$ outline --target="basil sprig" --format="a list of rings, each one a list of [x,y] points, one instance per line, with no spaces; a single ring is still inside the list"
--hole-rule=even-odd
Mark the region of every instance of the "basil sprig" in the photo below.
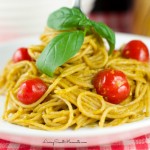
[[[75,55],[79,50],[84,40],[84,32],[82,31],[80,31],[76,30],[78,31],[66,32],[62,33],[57,36],[49,43],[41,54],[36,63],[39,69],[44,73],[50,76],[53,76],[53,73],[57,67],[62,65],[63,64],[69,59]]]
[[[94,29],[99,36],[105,38],[106,39],[108,43],[110,48],[108,53],[111,54],[114,49],[115,43],[115,34],[114,33],[108,26],[101,22],[97,23],[96,22],[92,22],[92,24],[94,28]]]
[[[37,60],[36,64],[39,70],[47,75],[52,77],[54,72],[57,67],[62,65],[63,64],[76,54],[80,49],[83,43],[86,32],[90,33],[94,31],[97,35],[101,37],[106,39],[108,43],[110,48],[109,50],[109,54],[111,54],[114,49],[115,45],[115,35],[113,31],[107,26],[103,23],[99,23],[92,21],[85,16],[79,9],[75,8],[69,8],[63,7],[56,11],[51,14],[48,18],[48,19],[47,23],[48,27],[59,30],[65,30],[65,31],[57,36],[50,41],[41,54]],[[66,31],[67,30],[73,30],[70,32]]]
[[[82,27],[86,26],[84,27],[91,25],[90,21],[87,18],[79,9],[75,8],[70,9],[65,7],[63,7],[56,11],[51,14],[48,18],[48,19],[47,23],[48,27],[60,30],[65,30],[75,28]]]

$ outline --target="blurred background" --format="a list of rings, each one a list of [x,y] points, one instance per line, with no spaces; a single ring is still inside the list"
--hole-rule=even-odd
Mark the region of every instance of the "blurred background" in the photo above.
[[[143,35],[148,36],[150,36],[150,0],[94,0],[94,5],[90,13],[89,12],[89,17],[94,20],[98,21],[102,21],[104,22],[109,26],[116,31],[121,32],[131,33]]]
[[[0,0],[0,42],[13,39],[15,38],[28,36],[33,35],[39,36],[43,31],[46,24],[47,18],[50,13],[59,8],[64,6],[68,7],[72,7],[74,4],[74,0],[54,0],[56,1],[48,0],[29,0],[31,1],[25,0]],[[141,35],[150,36],[150,0],[81,0],[81,8],[84,13],[91,19],[97,21],[104,22],[115,31],[120,32],[139,34]]]
[[[120,32],[132,32],[131,30],[132,26],[133,12],[133,0],[95,0],[94,5],[94,6],[91,11],[89,15],[89,17],[93,20],[105,22],[106,24],[114,30]]]

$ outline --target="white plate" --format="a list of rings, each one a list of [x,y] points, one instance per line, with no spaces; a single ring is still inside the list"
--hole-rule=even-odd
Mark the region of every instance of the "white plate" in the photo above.
[[[101,128],[83,128],[75,131],[70,129],[63,131],[51,132],[53,131],[46,131],[31,129],[11,124],[4,121],[0,118],[0,138],[11,141],[20,143],[36,145],[40,146],[59,147],[77,147],[90,146],[104,144],[132,138],[145,134],[150,133],[150,118],[145,119],[141,121],[136,122],[122,125],[114,127],[105,128],[99,129]],[[4,65],[11,56],[15,49],[16,50],[18,47],[22,46],[26,46],[32,44],[37,43],[37,38],[33,37],[29,37],[24,39],[19,39],[9,42],[1,44],[0,45],[0,69],[1,71],[4,66]],[[135,35],[118,33],[116,35],[116,48],[120,47],[122,44],[127,42],[132,39],[139,39],[143,41],[149,48],[150,50],[150,38]],[[0,99],[0,116],[2,116],[4,102],[6,98],[1,96]]]

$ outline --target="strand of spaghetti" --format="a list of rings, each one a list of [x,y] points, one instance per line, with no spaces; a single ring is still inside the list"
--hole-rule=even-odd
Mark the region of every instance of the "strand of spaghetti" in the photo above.
[[[150,115],[150,91],[149,93],[150,89],[148,84],[147,92],[145,93],[147,93],[147,97],[145,98],[146,112],[146,116],[149,117]]]
[[[104,59],[103,59],[98,56],[100,56],[99,52],[98,54],[95,55],[97,56],[93,56],[93,59],[91,55],[90,59],[88,56],[84,55],[83,58],[86,64],[91,68],[96,69],[100,68],[104,66],[108,60],[108,56],[105,49],[101,49],[101,52],[102,50],[104,57],[103,55]],[[98,57],[98,61],[97,59]]]
[[[101,103],[98,101],[97,100],[95,97],[89,97],[88,95],[84,95],[83,97],[82,95],[82,101],[84,105],[85,105],[91,109],[94,109],[92,108],[96,109],[101,107]],[[83,92],[82,91],[82,93],[83,93]]]
[[[98,49],[98,45],[99,45],[96,40],[95,37],[93,40],[92,38],[89,42],[89,44],[93,47],[94,53],[96,53]],[[102,41],[101,43],[103,43]],[[104,46],[104,48],[105,48],[105,47]]]
[[[99,127],[102,127],[100,128],[104,127],[104,124],[107,114],[111,111],[116,109],[116,107],[110,107],[106,109],[103,113],[100,119],[99,123]]]
[[[132,114],[130,115],[135,115],[135,110],[139,107],[139,103],[137,103],[132,106],[131,106],[127,107],[129,106],[121,107],[120,108],[116,106],[113,106],[117,108],[116,111],[115,111],[110,114],[109,113],[107,117],[112,118],[125,118],[123,117],[127,116],[131,114],[127,114],[130,113]]]
[[[32,58],[32,59],[36,60],[39,56],[41,52],[42,52],[45,47],[45,45],[43,44],[39,45],[31,45],[28,49],[29,54]]]
[[[138,97],[140,95],[142,83],[141,82],[137,82],[135,90],[135,97]]]
[[[87,45],[87,47],[82,50],[84,51],[82,51],[68,61],[68,63],[70,63],[76,61],[80,59],[81,59],[87,52],[88,54],[91,49],[91,45]],[[82,49],[82,48],[81,47],[81,49]]]
[[[66,93],[78,88],[78,86],[77,85],[63,89],[56,90],[53,92],[57,94],[58,93]]]
[[[88,83],[87,83],[79,78],[76,77],[72,75],[68,75],[70,76],[66,76],[66,79],[73,83],[74,84],[82,87],[93,88],[93,85]]]
[[[139,61],[132,59],[131,58],[129,62],[129,59],[122,58],[120,57],[116,57],[118,58],[111,59],[106,65],[106,67],[110,66],[112,64],[124,65],[128,66],[126,65],[136,65],[134,64],[141,66],[139,65],[143,65],[144,64]]]
[[[68,88],[74,86],[74,84],[73,84],[65,78],[62,78],[61,82],[58,83],[59,86],[65,89],[66,88]]]
[[[112,113],[107,115],[108,118],[119,118],[117,119],[126,117],[131,116],[135,116],[139,113],[144,109],[144,105],[142,101],[139,105],[139,103],[137,103],[137,107],[133,106],[136,107],[134,109],[132,108],[125,110],[125,112],[121,112],[123,111],[119,112],[117,108],[118,113],[117,111],[118,114],[116,114]]]
[[[128,123],[134,122],[144,119],[145,115],[143,114],[139,114],[135,116],[130,118],[127,122]]]
[[[17,116],[20,116],[22,114],[23,110],[20,106],[18,110],[12,117],[7,118],[7,121],[12,122],[17,118],[19,117]]]
[[[133,101],[128,104],[124,105],[126,106],[130,106],[136,103],[137,103],[142,99],[146,92],[148,88],[148,87],[147,83],[143,88],[140,95]]]
[[[80,65],[75,65],[64,70],[62,74],[61,73],[61,77],[69,76],[70,75],[81,70],[85,69],[86,65],[85,67],[85,64],[78,64]]]
[[[59,96],[63,98],[68,100],[69,102],[75,106],[77,106],[77,102],[76,97],[73,93],[72,95],[72,92],[68,93],[67,94],[65,93],[57,93]]]
[[[76,119],[75,123],[77,124],[75,128],[75,130],[76,130],[82,127],[84,122],[87,122],[85,121],[89,118],[87,117],[82,114],[81,114],[79,115],[78,116]]]
[[[68,122],[64,125],[53,127],[48,127],[48,126],[37,123],[30,120],[24,120],[22,121],[28,124],[29,122],[29,124],[39,128],[41,129],[48,130],[63,130],[69,127],[72,122],[73,118],[73,110],[72,106],[69,102],[64,99],[60,98],[61,99],[67,104],[69,111],[69,117]],[[58,97],[59,99],[59,96]]]
[[[136,112],[132,111],[134,112],[130,111],[132,112],[126,112],[121,114],[117,113],[119,114],[107,114],[107,118],[111,118],[116,119],[128,117],[128,116],[132,116],[136,115]]]
[[[29,120],[41,122],[38,120],[41,120],[42,116],[41,114],[37,114],[32,118]]]
[[[82,127],[88,126],[89,127],[96,126],[96,124],[97,120],[92,118],[88,118],[85,122],[82,123]]]
[[[100,113],[105,109],[105,103],[102,97],[96,94],[89,92],[84,92],[80,94],[77,99],[77,103],[79,110],[80,111],[86,116],[91,118],[96,119],[98,120],[100,116],[100,115],[97,114]],[[85,110],[83,106],[82,105],[82,96],[84,96],[85,94],[86,96],[89,95],[97,98],[101,104],[101,108],[97,109],[98,110],[89,111]],[[96,111],[96,115],[95,113]]]
[[[8,110],[7,112],[8,105],[10,98],[10,93],[8,92],[6,96],[6,102],[5,100],[4,110],[2,118],[5,119],[8,117]]]
[[[33,63],[29,61],[24,61],[26,60],[22,61],[18,63],[16,63],[11,66],[13,69],[12,68],[7,76],[7,80],[9,80],[14,76],[11,74],[17,73],[20,68],[23,67],[29,66],[30,70],[29,68],[28,71],[29,73],[30,71],[34,74],[38,73],[37,72],[36,68],[34,64],[35,63]]]
[[[52,102],[50,101],[52,100],[48,101],[49,102],[45,104],[44,102],[43,104],[36,106],[38,107],[34,107],[36,108],[32,111],[37,112],[41,112],[47,108],[48,108],[59,105],[63,105],[63,102],[59,101],[61,102],[57,101],[58,102]]]
[[[44,33],[41,34],[40,39],[42,42],[43,43],[47,45],[52,39],[60,33],[62,32],[60,31],[58,31],[54,29],[50,28],[49,29],[46,25]]]
[[[127,117],[123,118],[119,119],[121,118],[117,119],[115,119],[112,121],[104,125],[106,127],[108,127],[120,125],[125,123],[128,122],[129,118],[130,117]]]

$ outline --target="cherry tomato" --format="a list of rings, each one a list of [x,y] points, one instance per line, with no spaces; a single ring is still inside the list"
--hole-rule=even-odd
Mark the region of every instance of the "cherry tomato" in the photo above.
[[[138,60],[138,61],[147,62],[149,61],[149,52],[147,47],[142,41],[138,40],[133,40],[129,42],[125,45],[125,46],[122,51],[122,55],[127,58],[130,58]]]
[[[23,47],[18,49],[17,49],[13,56],[12,60],[14,61],[12,62],[16,62],[15,63],[23,60],[27,60],[31,61],[32,60],[29,54],[28,53],[28,49]]]
[[[37,78],[33,78],[35,79],[31,79],[24,82],[20,85],[17,95],[18,100],[24,104],[31,104],[35,102],[44,94],[47,89],[47,86],[41,79]]]
[[[130,92],[130,87],[125,74],[122,71],[110,69],[106,69],[101,71],[94,77],[93,84],[95,88],[97,93],[103,96],[105,100],[109,102],[114,104],[118,104],[124,100],[129,96]]]

